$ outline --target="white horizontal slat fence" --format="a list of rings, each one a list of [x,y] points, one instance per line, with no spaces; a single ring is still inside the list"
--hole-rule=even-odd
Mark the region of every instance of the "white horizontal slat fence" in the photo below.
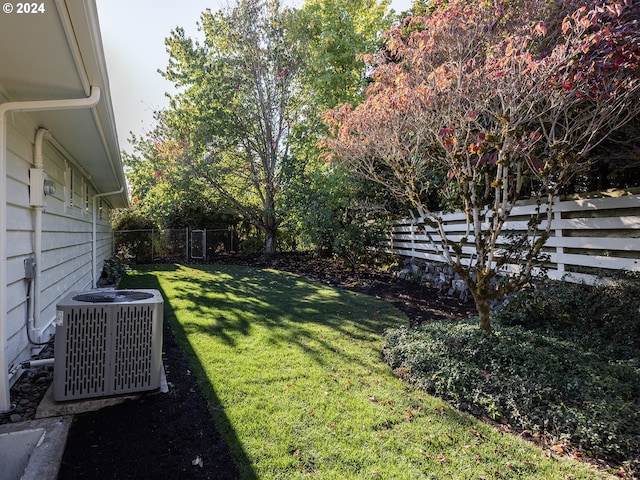
[[[549,256],[547,275],[551,278],[591,283],[599,276],[606,276],[607,272],[614,270],[640,271],[640,194],[617,192],[615,197],[610,192],[596,197],[564,200],[556,202],[553,208],[553,218],[550,236],[543,251]],[[405,219],[394,222],[391,237],[391,252],[402,256],[441,262],[445,261],[439,234],[420,219]],[[468,239],[463,248],[463,263],[472,262],[475,251],[472,235],[468,235],[465,214],[460,212],[442,214],[446,235],[450,240],[459,241],[466,235]],[[535,205],[522,205],[514,208],[498,242],[498,248],[507,246],[508,234],[522,234],[526,232],[529,219],[535,214]],[[540,228],[546,227],[544,221]]]

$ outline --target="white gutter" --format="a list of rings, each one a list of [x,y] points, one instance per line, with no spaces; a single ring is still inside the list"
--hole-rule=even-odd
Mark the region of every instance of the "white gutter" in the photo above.
[[[112,104],[108,87],[108,73],[101,36],[97,8],[94,0],[87,0],[80,2],[65,0],[55,0],[56,7],[78,72],[87,72],[88,65],[84,62],[82,53],[79,47],[81,43],[91,47],[92,55],[96,62],[96,69],[95,74],[101,79],[105,89],[103,93],[103,104],[109,107]],[[107,147],[112,144],[117,145],[117,131],[113,111],[108,107],[104,113],[107,117],[101,118],[96,108],[92,113],[113,173],[118,185],[126,185],[126,180],[121,174],[121,170],[114,159],[114,155],[119,156],[119,146],[113,152]],[[82,5],[82,14],[87,21],[91,41],[83,43],[84,37],[80,38],[72,23],[71,10],[77,11],[78,5]],[[86,93],[89,88],[89,76],[85,75],[80,77]],[[107,139],[106,131],[114,132],[114,139]]]
[[[7,263],[7,181],[7,113],[79,109],[90,108],[96,105],[100,98],[100,88],[96,86],[91,86],[90,97],[75,99],[49,100],[17,102],[9,102],[0,104],[0,413],[5,413],[11,410],[9,387],[9,379],[7,351],[8,334],[7,327],[7,284],[8,280]]]
[[[92,273],[93,283],[92,287],[97,288],[98,275],[97,268],[97,228],[98,206],[98,199],[102,197],[120,194],[124,191],[124,187],[122,187],[116,191],[97,194],[93,196],[93,209],[92,232]]]

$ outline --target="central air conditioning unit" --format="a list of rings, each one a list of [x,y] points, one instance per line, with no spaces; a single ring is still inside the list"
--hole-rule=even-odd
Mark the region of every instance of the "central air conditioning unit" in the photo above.
[[[56,325],[54,361],[54,400],[59,401],[108,396],[159,389],[162,367],[163,298],[158,290],[137,290],[95,290],[70,294],[58,303]]]

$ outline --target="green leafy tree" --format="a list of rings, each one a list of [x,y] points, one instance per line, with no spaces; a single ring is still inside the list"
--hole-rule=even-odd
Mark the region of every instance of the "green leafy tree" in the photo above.
[[[390,28],[393,20],[388,12],[389,0],[307,0],[297,14],[298,18],[296,36],[305,44],[305,61],[300,73],[302,88],[313,101],[309,103],[308,108],[315,108],[320,112],[346,102],[357,103],[361,100],[367,81],[367,66],[361,55],[378,51],[381,45],[381,34]],[[316,120],[320,124],[320,119],[317,115]]]
[[[295,101],[299,112],[297,124],[292,125],[291,157],[283,171],[283,181],[287,186],[281,205],[283,226],[297,237],[297,246],[313,249],[324,254],[339,255],[346,259],[357,252],[364,253],[366,246],[371,246],[377,236],[372,233],[378,231],[377,222],[363,221],[381,210],[371,206],[363,192],[367,184],[347,173],[336,165],[329,165],[321,158],[318,143],[328,132],[322,121],[323,111],[345,102],[360,103],[368,80],[368,67],[361,55],[380,51],[382,33],[392,25],[393,18],[388,11],[389,2],[385,0],[307,0],[297,13],[293,35],[305,53],[299,73]],[[345,247],[350,242],[352,248]]]
[[[329,164],[317,162],[313,166],[307,165],[305,175],[297,177],[298,184],[290,190],[283,207],[287,212],[284,225],[287,229],[297,232],[295,245],[307,250],[312,250],[324,256],[335,256],[341,258],[352,267],[367,257],[375,247],[379,247],[388,229],[389,208],[393,207],[381,194],[372,202],[372,197],[381,190],[341,169],[336,169]]]
[[[178,160],[180,149],[169,142],[159,139],[160,126],[146,138],[133,138],[135,149],[134,154],[124,153],[123,159],[126,166],[132,201],[138,213],[151,220],[161,228],[181,228],[187,226],[204,228],[216,222],[215,217],[220,217],[219,213],[228,212],[228,208],[209,185],[190,176],[190,172]]]
[[[305,162],[317,159],[319,155],[318,141],[326,135],[327,129],[321,118],[325,111],[344,103],[358,104],[363,100],[365,88],[370,80],[368,66],[362,55],[378,52],[382,45],[382,33],[390,28],[395,18],[388,13],[389,0],[307,0],[297,14],[292,35],[304,51],[304,58],[299,71],[295,101],[299,112],[299,120],[292,128],[293,139],[292,148],[296,157]]]
[[[167,180],[172,172],[172,167],[151,148],[151,143],[137,137],[133,137],[136,153],[123,152],[123,160],[126,170],[132,203],[138,215],[145,217],[158,226],[165,226],[166,219],[172,210],[177,196],[174,191],[172,182]]]
[[[277,198],[280,193],[281,164],[289,155],[290,129],[295,120],[292,105],[294,83],[301,59],[299,45],[290,41],[289,34],[293,18],[291,9],[282,8],[280,1],[240,0],[231,8],[214,13],[208,11],[202,14],[199,27],[204,35],[204,43],[200,44],[186,37],[182,29],[176,29],[166,41],[170,62],[163,75],[177,86],[181,92],[171,98],[171,105],[164,115],[164,127],[161,140],[178,147],[172,154],[189,172],[190,178],[208,185],[238,213],[262,232],[265,238],[265,253],[275,253],[277,245]]]

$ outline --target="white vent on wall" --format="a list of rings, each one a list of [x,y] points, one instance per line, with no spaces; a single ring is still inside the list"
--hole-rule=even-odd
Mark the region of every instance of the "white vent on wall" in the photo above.
[[[159,389],[162,366],[162,341],[163,299],[158,290],[96,290],[70,294],[57,305],[57,323],[55,341],[54,399],[58,401],[97,397]]]

